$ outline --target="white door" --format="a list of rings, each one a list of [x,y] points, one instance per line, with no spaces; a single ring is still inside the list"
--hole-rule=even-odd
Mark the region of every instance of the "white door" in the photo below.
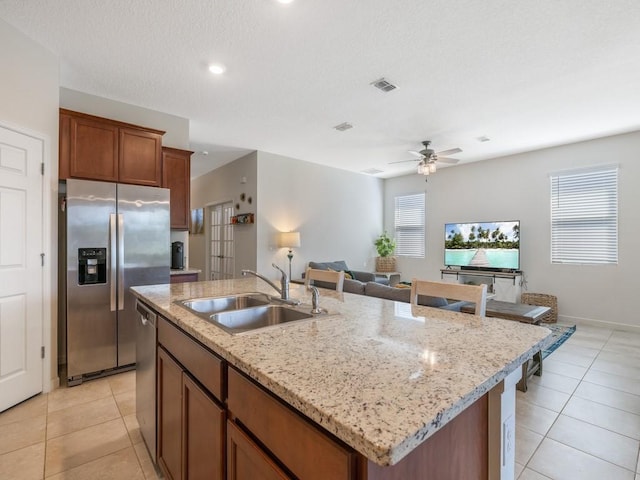
[[[43,360],[40,355],[43,342],[43,272],[41,254],[43,250],[43,210],[43,177],[41,173],[41,165],[43,161],[43,140],[0,126],[0,412],[42,391]]]
[[[234,214],[233,203],[226,203],[209,207],[210,231],[209,229],[210,255],[209,269],[211,280],[217,280],[233,278],[234,274],[234,242],[232,218]]]

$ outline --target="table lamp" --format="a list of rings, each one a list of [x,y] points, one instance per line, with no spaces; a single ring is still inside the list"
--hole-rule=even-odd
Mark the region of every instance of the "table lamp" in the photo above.
[[[297,248],[301,246],[300,237],[300,232],[281,232],[279,238],[279,247],[289,249],[287,256],[289,260],[289,279],[291,279],[291,264],[293,256],[292,248]]]

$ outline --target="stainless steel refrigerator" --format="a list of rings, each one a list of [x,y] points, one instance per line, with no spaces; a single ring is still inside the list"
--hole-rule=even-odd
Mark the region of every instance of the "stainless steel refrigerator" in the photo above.
[[[169,189],[69,179],[66,185],[66,197],[63,203],[66,216],[66,287],[63,295],[66,299],[67,380],[69,385],[79,384],[85,379],[133,367],[136,361],[136,312],[135,299],[129,290],[131,286],[169,283],[170,258],[170,230]]]

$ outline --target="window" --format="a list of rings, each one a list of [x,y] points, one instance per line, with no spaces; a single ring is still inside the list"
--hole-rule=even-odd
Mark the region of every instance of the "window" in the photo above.
[[[608,166],[585,170],[579,170],[551,175],[551,263],[598,264],[618,264],[618,166]]]
[[[425,193],[395,197],[395,224],[396,254],[399,256],[425,257]]]

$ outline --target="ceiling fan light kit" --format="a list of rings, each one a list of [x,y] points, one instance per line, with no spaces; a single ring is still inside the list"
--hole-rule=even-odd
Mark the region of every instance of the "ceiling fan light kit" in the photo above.
[[[417,173],[423,175],[428,176],[428,175],[436,172],[437,168],[436,161],[434,160],[426,160],[422,159],[418,164]]]
[[[461,148],[454,148],[446,151],[436,152],[428,147],[432,142],[428,140],[422,142],[424,149],[418,152],[409,150],[410,153],[418,158],[392,162],[389,163],[392,164],[414,161],[418,161],[417,172],[418,174],[427,176],[437,171],[437,162],[451,164],[455,164],[460,161],[457,159],[445,157],[449,155],[462,152]]]

